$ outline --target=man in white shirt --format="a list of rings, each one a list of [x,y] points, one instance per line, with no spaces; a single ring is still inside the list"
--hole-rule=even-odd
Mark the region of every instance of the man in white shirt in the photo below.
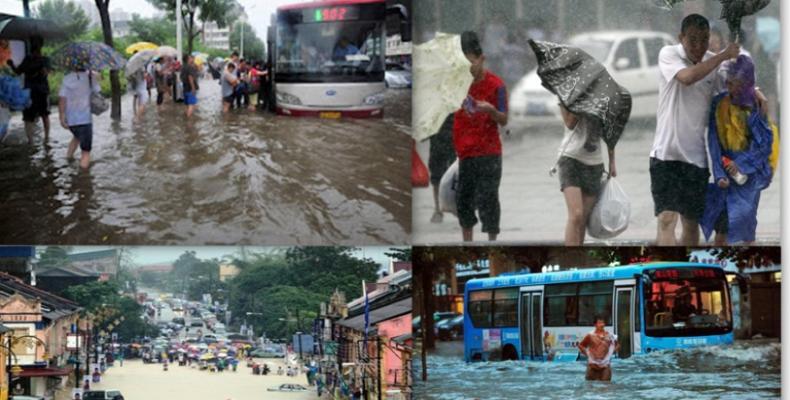
[[[699,229],[698,222],[704,210],[705,198],[709,175],[705,140],[712,98],[724,88],[717,71],[722,62],[737,57],[739,53],[738,43],[731,43],[718,55],[708,51],[710,30],[708,19],[698,14],[691,14],[684,18],[679,38],[680,44],[663,47],[659,54],[659,99],[656,131],[650,158],[651,189],[658,223],[657,246],[697,245],[699,241]],[[682,233],[679,244],[674,234],[679,216],[682,224]]]
[[[59,113],[61,126],[74,134],[67,151],[67,158],[72,159],[78,145],[81,150],[80,166],[84,169],[88,169],[90,162],[90,152],[92,148],[92,120],[90,99],[92,93],[100,93],[99,75],[89,71],[73,71],[64,76],[59,93]]]

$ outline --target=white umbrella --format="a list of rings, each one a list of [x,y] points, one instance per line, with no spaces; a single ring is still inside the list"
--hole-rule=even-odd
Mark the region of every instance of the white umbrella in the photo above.
[[[157,56],[157,50],[144,50],[138,52],[134,55],[128,60],[126,65],[125,70],[127,76],[131,75],[140,70],[145,68],[146,64],[148,64],[153,58]]]
[[[467,95],[472,79],[469,69],[471,65],[464,55],[461,49],[460,35],[454,35],[438,33],[434,39],[414,47],[413,56],[415,69],[414,73],[412,114],[413,120],[413,137],[417,140],[424,140],[437,133],[448,114],[460,109],[463,101]]]
[[[161,46],[155,51],[157,51],[157,55],[162,56],[167,56],[172,57],[174,58],[178,56],[178,51],[174,48],[170,46]]]

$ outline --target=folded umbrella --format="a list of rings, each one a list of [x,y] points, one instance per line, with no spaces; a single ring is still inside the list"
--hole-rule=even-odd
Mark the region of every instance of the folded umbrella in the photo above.
[[[77,42],[67,44],[56,51],[52,57],[52,61],[53,65],[70,70],[102,70],[106,69],[117,70],[123,68],[126,62],[122,55],[106,44],[97,42]]]
[[[623,87],[617,84],[602,64],[581,49],[572,46],[541,41],[529,40],[529,44],[536,55],[538,63],[538,74],[544,87],[556,95],[564,106],[573,113],[592,117],[602,124],[602,138],[610,148],[614,148],[621,135],[630,116],[632,101],[630,93]]]
[[[734,41],[737,39],[740,31],[741,21],[744,16],[752,15],[767,6],[770,2],[770,0],[719,0],[722,4],[722,12],[720,18],[726,20],[730,31],[730,39]]]

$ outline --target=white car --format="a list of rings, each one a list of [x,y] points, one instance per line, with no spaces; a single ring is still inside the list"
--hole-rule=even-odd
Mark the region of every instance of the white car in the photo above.
[[[658,53],[664,46],[677,43],[672,36],[664,32],[650,31],[601,31],[581,34],[572,37],[567,43],[580,48],[601,62],[616,82],[628,89],[632,97],[631,119],[644,119],[655,118],[658,101]],[[509,126],[513,128],[525,128],[561,124],[561,118],[557,97],[542,86],[537,70],[533,70],[518,82],[511,92],[509,107]]]

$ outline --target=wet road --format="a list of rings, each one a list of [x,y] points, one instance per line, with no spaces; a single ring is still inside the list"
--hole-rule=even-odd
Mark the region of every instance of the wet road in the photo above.
[[[501,217],[501,230],[499,241],[561,244],[564,239],[564,230],[567,212],[557,176],[549,176],[549,171],[556,161],[558,149],[562,136],[562,130],[556,129],[533,130],[523,134],[514,133],[503,138],[503,175],[500,187]],[[655,243],[656,223],[650,190],[649,161],[649,152],[652,146],[654,127],[644,123],[642,127],[630,125],[618,144],[616,156],[618,173],[617,179],[631,200],[631,216],[628,229],[616,238],[606,241],[586,237],[585,244],[618,244],[622,245]],[[412,241],[416,244],[432,244],[460,242],[461,234],[457,218],[445,213],[443,223],[437,224],[429,222],[433,212],[432,189],[415,189],[413,196],[413,230]],[[758,211],[757,244],[774,245],[779,244],[780,232],[780,174],[776,173],[770,187],[763,192]],[[428,141],[418,143],[418,150],[424,162],[428,161]],[[481,233],[479,223],[475,228],[475,241],[488,239]],[[678,224],[678,238],[681,232]]]
[[[428,384],[415,380],[415,398],[434,400],[477,399],[665,399],[754,399],[779,398],[781,394],[781,344],[777,342],[737,342],[733,347],[713,347],[652,353],[613,361],[613,379],[611,383],[584,381],[585,365],[579,362],[555,363],[516,361],[476,363],[464,363],[461,356],[428,356]],[[415,359],[415,373],[418,377],[421,369]]]
[[[77,163],[64,159],[71,134],[57,125],[57,107],[52,108],[53,129],[48,147],[43,145],[40,133],[35,146],[15,145],[19,137],[13,137],[0,150],[0,241],[4,244],[235,244],[283,245],[304,244],[351,244],[356,245],[406,243],[410,232],[411,198],[409,167],[410,91],[387,91],[384,119],[336,121],[279,117],[266,113],[238,111],[222,116],[218,81],[202,80],[198,108],[193,120],[185,120],[183,105],[168,103],[158,112],[151,102],[141,123],[133,122],[131,96],[123,95],[123,119],[119,123],[110,121],[109,112],[94,119],[93,163],[88,173],[80,172]],[[21,116],[13,116],[11,132],[23,135]]]

